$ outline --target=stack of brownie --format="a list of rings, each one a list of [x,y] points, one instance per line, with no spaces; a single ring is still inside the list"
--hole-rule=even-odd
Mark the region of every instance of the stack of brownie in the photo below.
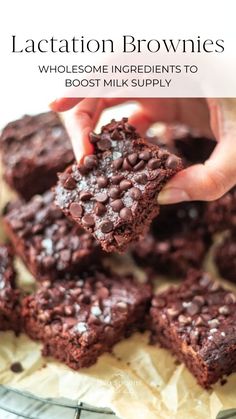
[[[100,134],[91,133],[90,139],[95,153],[85,157],[81,164],[73,163],[73,154],[68,137],[58,117],[52,111],[33,117],[27,116],[8,125],[3,131],[0,141],[5,179],[19,194],[19,199],[8,204],[4,211],[3,223],[12,246],[0,246],[0,330],[13,329],[16,333],[23,329],[30,337],[43,343],[43,354],[53,356],[75,369],[92,365],[102,353],[112,350],[114,344],[137,330],[150,329],[152,342],[158,342],[173,352],[179,360],[184,362],[203,387],[207,388],[220,378],[236,370],[236,295],[223,288],[207,274],[200,271],[205,254],[211,244],[213,233],[235,225],[235,195],[233,190],[217,204],[191,203],[159,208],[156,197],[169,178],[183,168],[182,159],[187,165],[205,158],[216,144],[210,140],[200,154],[195,139],[176,138],[168,150],[160,142],[149,143],[138,135],[126,118],[111,123],[103,127]],[[188,276],[177,288],[171,287],[163,293],[153,296],[151,283],[139,284],[132,274],[121,276],[103,267],[104,250],[108,252],[118,252],[131,251],[137,263],[146,268],[172,276]],[[20,298],[20,292],[16,289],[13,262],[13,252],[21,258],[36,279],[37,289],[34,294]],[[56,186],[57,173],[63,171]],[[176,149],[181,158],[173,154]]]

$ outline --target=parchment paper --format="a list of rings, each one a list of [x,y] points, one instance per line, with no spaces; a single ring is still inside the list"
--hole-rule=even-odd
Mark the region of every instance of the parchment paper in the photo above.
[[[46,359],[41,356],[41,345],[32,341],[23,334],[18,338],[11,332],[0,332],[0,383],[30,392],[42,397],[65,397],[70,399],[79,400],[98,407],[110,407],[120,418],[131,419],[150,419],[154,418],[167,419],[215,419],[220,410],[236,407],[236,374],[231,375],[224,386],[217,383],[211,391],[204,391],[196,382],[194,378],[182,364],[178,365],[168,351],[148,344],[148,334],[135,334],[130,338],[116,345],[112,354],[104,354],[93,367],[76,372],[51,358]],[[19,286],[29,289],[34,288],[34,279],[19,260],[16,261]],[[9,191],[0,179],[1,207],[10,198]],[[21,362],[24,369],[22,373],[13,373],[10,369],[11,364],[16,361]],[[125,257],[122,269],[130,269],[130,259]],[[173,281],[158,278],[157,283],[166,286]],[[213,266],[208,256],[207,269],[214,270]],[[4,235],[0,225],[0,238],[4,241]],[[136,273],[142,278],[145,274],[136,269]]]

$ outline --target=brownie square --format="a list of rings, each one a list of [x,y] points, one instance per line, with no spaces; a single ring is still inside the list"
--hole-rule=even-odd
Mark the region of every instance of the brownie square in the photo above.
[[[62,212],[54,203],[54,196],[53,192],[49,191],[41,195],[36,195],[27,203],[23,203],[19,201],[9,205],[9,209],[6,209],[6,214],[3,221],[6,232],[14,247],[16,254],[20,256],[29,270],[39,281],[60,279],[62,278],[66,279],[95,261],[102,256],[101,248],[90,234],[86,232],[73,222],[66,218]]]
[[[200,268],[211,243],[211,238],[206,226],[202,221],[202,217],[204,213],[205,204],[200,202],[193,202],[189,203],[184,203],[161,207],[160,214],[153,222],[149,233],[132,248],[132,253],[136,263],[142,267],[154,272],[174,276],[181,276],[186,274],[189,268]]]
[[[227,279],[233,282],[236,282],[236,233],[227,236],[223,241],[223,242],[217,245],[214,251],[214,258],[215,262],[220,274],[223,278]]]
[[[207,223],[209,227],[209,231],[212,233],[217,233],[228,229],[232,229],[236,231],[236,188],[234,188],[217,200],[208,203],[206,212],[205,217]]]
[[[34,194],[41,193],[47,190],[57,182],[57,172],[64,170],[73,161],[74,157],[71,144],[68,136],[57,114],[52,112],[48,112],[32,116],[27,115],[20,119],[10,123],[4,128],[0,138],[0,148],[2,156],[2,161],[4,169],[4,177],[7,183],[21,195],[26,200],[30,199]]]
[[[16,289],[15,280],[16,274],[13,265],[13,256],[12,249],[7,245],[0,245],[0,331],[12,330],[18,333],[20,330],[20,308],[19,297],[20,295],[19,290]]]
[[[126,117],[122,121],[117,122],[113,119],[110,124],[103,127],[100,135],[92,133],[90,139],[94,146],[95,154],[85,157],[81,165],[74,164],[59,176],[59,182],[56,188],[56,202],[63,211],[90,232],[100,242],[103,249],[109,252],[114,251],[125,251],[130,243],[139,239],[148,229],[152,220],[159,213],[159,207],[157,201],[157,195],[169,178],[182,168],[181,160],[167,151],[148,143],[137,134],[134,127],[128,124]]]
[[[199,384],[206,388],[208,388],[218,380],[224,376],[236,371],[236,295],[229,290],[226,290],[210,277],[208,273],[204,273],[192,271],[184,282],[178,287],[172,287],[153,298],[150,313],[151,320],[150,324],[153,342],[158,341],[163,346],[171,350],[176,356],[179,361],[185,363],[187,367],[196,378]]]
[[[36,293],[24,299],[22,313],[26,333],[33,339],[43,341],[43,355],[55,357],[75,370],[83,367],[87,367],[95,363],[99,355],[112,349],[113,345],[136,330],[143,330],[145,316],[150,306],[151,290],[149,285],[138,285],[131,276],[122,277],[106,272],[95,271],[69,281],[62,281],[51,284],[45,282]]]

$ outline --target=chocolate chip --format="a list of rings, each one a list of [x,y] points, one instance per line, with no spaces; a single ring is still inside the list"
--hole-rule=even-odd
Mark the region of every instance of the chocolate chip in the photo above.
[[[117,129],[115,129],[111,134],[111,138],[116,141],[122,140],[122,136],[119,130]]]
[[[86,214],[82,219],[82,224],[86,227],[92,227],[96,224],[95,223],[93,216],[89,214]]]
[[[235,294],[231,293],[227,293],[224,298],[225,303],[230,305],[231,304],[235,304],[236,302],[236,298]]]
[[[102,203],[106,203],[108,199],[108,197],[106,193],[98,193],[95,197],[96,201]]]
[[[123,163],[123,158],[121,157],[116,159],[115,159],[112,164],[112,165],[114,168],[114,169],[118,170],[122,167]]]
[[[94,144],[95,143],[97,143],[100,139],[101,138],[100,135],[98,135],[93,132],[92,131],[89,135],[90,139],[90,142]]]
[[[112,145],[110,140],[107,138],[103,138],[97,143],[97,147],[100,149],[98,150],[105,151],[110,149]]]
[[[125,180],[125,179],[121,181],[119,186],[120,186],[121,191],[125,191],[131,188],[132,186],[132,182],[129,180]]]
[[[130,195],[133,200],[137,201],[141,198],[142,194],[140,190],[141,189],[136,188],[138,187],[132,187],[134,188],[130,189]]]
[[[119,184],[124,178],[124,176],[122,175],[113,175],[110,180],[111,180],[111,183],[114,184]]]
[[[165,307],[166,303],[166,302],[163,298],[156,296],[158,297],[153,298],[152,303],[152,307],[163,308]]]
[[[42,262],[41,262],[43,266],[47,269],[48,269],[52,268],[55,264],[55,260],[53,256],[46,256],[42,258]]]
[[[183,315],[182,314],[178,316],[178,320],[181,326],[189,325],[191,322],[191,318]]]
[[[208,324],[211,328],[215,328],[219,326],[219,320],[216,318],[208,320]]]
[[[147,150],[144,151],[140,153],[139,154],[139,158],[145,161],[148,161],[151,157],[151,152]]]
[[[105,188],[108,184],[108,178],[104,176],[99,176],[97,179],[97,183],[100,189],[101,188]]]
[[[113,223],[109,220],[105,220],[101,225],[100,227],[102,232],[106,234],[112,231],[113,229]]]
[[[80,200],[83,201],[87,201],[91,199],[92,195],[89,191],[82,191],[80,194]]]
[[[83,163],[84,167],[89,170],[91,170],[97,167],[98,163],[97,157],[94,155],[87,155],[89,156],[85,156]]]
[[[169,152],[165,149],[159,149],[158,153],[158,157],[161,159],[165,159],[169,156]]]
[[[145,167],[145,163],[144,160],[140,160],[134,167],[133,169],[134,171],[138,171],[144,168]]]
[[[195,326],[204,326],[205,324],[205,323],[204,319],[200,316],[198,316],[195,321]]]
[[[15,362],[11,364],[10,368],[12,372],[16,373],[20,373],[24,371],[22,364],[19,362]]]
[[[69,249],[65,249],[60,252],[60,257],[63,262],[69,262],[71,258],[71,253]]]
[[[124,206],[124,205],[121,199],[117,199],[117,200],[111,202],[111,204],[110,204],[113,211],[115,212],[119,212]]]
[[[119,187],[110,187],[108,192],[110,197],[114,199],[118,198],[119,197],[121,192]]]
[[[196,303],[192,302],[186,307],[186,309],[187,313],[192,316],[193,316],[198,313],[199,313],[199,307]]]
[[[136,176],[135,177],[135,181],[139,184],[145,185],[148,181],[147,175],[145,173],[141,173],[143,174],[140,174]]]
[[[75,179],[69,174],[65,173],[60,176],[60,181],[61,181],[64,188],[70,190],[74,189],[76,187],[76,183]]]
[[[133,153],[129,155],[128,156],[127,158],[129,162],[132,166],[136,166],[135,165],[137,162],[138,158],[138,154],[137,153]]]
[[[219,308],[218,310],[220,314],[225,315],[227,316],[230,312],[229,307],[226,305],[219,307]]]
[[[128,159],[126,157],[123,162],[122,168],[125,170],[130,171],[132,170],[132,165],[130,164]]]
[[[167,308],[166,312],[169,319],[171,319],[171,320],[177,317],[180,313],[180,309],[176,307],[169,307],[171,308]]]
[[[194,296],[193,301],[200,306],[203,306],[205,304],[205,300],[203,296],[199,295],[200,296],[196,295],[198,296]]]
[[[132,217],[132,211],[128,208],[124,207],[126,208],[122,208],[119,214],[121,216],[119,217],[125,220],[130,220]]]
[[[156,158],[153,158],[149,160],[147,165],[149,169],[154,170],[160,167],[161,166],[161,162],[160,160]]]
[[[75,202],[71,204],[69,208],[70,212],[72,216],[72,217],[76,218],[80,218],[82,216],[83,212],[83,207],[78,203]]]
[[[173,170],[177,168],[179,165],[180,160],[179,159],[177,156],[171,155],[167,158],[166,163],[166,167],[169,169],[173,169]]]

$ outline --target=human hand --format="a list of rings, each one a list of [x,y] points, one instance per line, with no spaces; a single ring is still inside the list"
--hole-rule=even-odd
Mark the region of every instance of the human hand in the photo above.
[[[130,123],[135,126],[140,134],[144,135],[148,128],[155,122],[176,123],[182,123],[196,129],[206,136],[212,136],[213,132],[218,143],[209,159],[205,163],[191,166],[181,171],[171,179],[159,194],[158,198],[159,204],[170,204],[183,201],[198,200],[204,200],[209,201],[217,199],[234,186],[236,181],[236,99],[179,99],[136,99],[141,108],[128,119]],[[57,100],[50,105],[53,110],[59,112],[70,111],[65,113],[64,122],[71,138],[76,158],[79,162],[84,156],[93,152],[93,148],[89,141],[88,134],[94,129],[103,110],[107,108],[132,100],[130,99],[112,99],[108,98],[100,99],[63,98]]]

